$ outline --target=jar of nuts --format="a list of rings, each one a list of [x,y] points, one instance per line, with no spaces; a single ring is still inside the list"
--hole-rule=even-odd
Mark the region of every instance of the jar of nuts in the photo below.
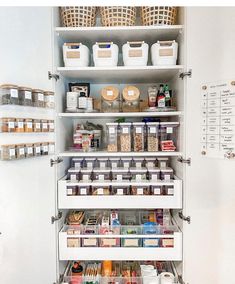
[[[110,152],[117,152],[118,150],[118,123],[108,123],[106,124],[107,132],[107,151]]]
[[[143,122],[134,122],[133,125],[133,143],[134,151],[137,152],[143,152],[144,150],[144,141],[145,127],[145,123]]]
[[[158,148],[159,140],[158,138],[159,134],[159,123],[157,122],[148,122],[146,123],[147,127],[147,150],[150,152],[154,152],[158,151],[159,147]]]
[[[131,123],[120,123],[120,151],[123,152],[130,152],[131,150]]]

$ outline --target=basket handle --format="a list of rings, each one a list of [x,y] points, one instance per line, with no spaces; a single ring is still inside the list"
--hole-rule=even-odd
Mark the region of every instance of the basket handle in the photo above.
[[[129,41],[127,43],[129,46],[134,45],[138,45],[142,46],[145,42],[143,41]]]
[[[172,40],[174,41],[159,41],[160,46],[170,46],[176,41]]]

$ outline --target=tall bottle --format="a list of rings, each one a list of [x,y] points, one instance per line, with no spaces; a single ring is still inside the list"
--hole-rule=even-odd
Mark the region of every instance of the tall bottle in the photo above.
[[[166,104],[165,103],[165,99],[164,88],[163,84],[160,84],[160,88],[158,92],[157,99],[157,107],[160,108],[165,108]]]
[[[171,107],[171,91],[169,90],[169,86],[166,84],[164,87],[165,101],[165,106],[167,107]]]

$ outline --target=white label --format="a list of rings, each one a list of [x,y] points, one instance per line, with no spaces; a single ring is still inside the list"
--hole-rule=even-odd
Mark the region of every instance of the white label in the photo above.
[[[48,95],[48,100],[50,103],[54,103],[54,95],[50,95],[49,97]]]
[[[87,189],[85,188],[80,188],[80,194],[83,195],[87,195]]]
[[[15,127],[15,123],[13,122],[8,122],[8,128],[14,128]]]
[[[43,146],[43,150],[44,152],[48,152],[48,146]]]
[[[122,176],[123,175],[119,174],[117,176],[117,181],[122,181]]]
[[[77,175],[74,174],[70,175],[70,180],[76,180],[76,176]]]
[[[47,129],[47,123],[43,123],[42,126],[43,129]]]
[[[20,148],[19,150],[19,154],[22,155],[26,154],[25,153],[25,152],[24,148]]]
[[[9,149],[9,153],[10,157],[13,156],[15,156],[15,149]]]
[[[18,97],[18,90],[16,89],[11,89],[10,92],[11,97],[19,98]]]
[[[170,175],[169,174],[165,174],[164,176],[164,180],[170,180]]]
[[[128,92],[128,96],[133,96],[134,95],[134,91],[133,90],[129,90]]]
[[[144,246],[148,247],[149,246],[156,246],[156,248],[159,244],[159,239],[144,239]]]
[[[38,146],[39,147],[35,147],[35,151],[36,153],[40,153],[40,147]]]
[[[142,175],[141,174],[137,174],[136,177],[136,181],[141,181],[142,179]]]
[[[152,174],[151,177],[152,180],[157,180],[158,179],[158,175],[156,174]]]
[[[165,168],[167,164],[166,162],[160,162],[160,168]]]
[[[54,123],[49,123],[49,125],[50,129],[54,129]]]
[[[27,127],[28,128],[32,128],[32,122],[28,122],[26,123]]]
[[[151,168],[152,167],[154,167],[154,163],[152,162],[147,162],[147,166]]]
[[[93,238],[88,238],[90,239],[83,239],[83,245],[86,246],[96,246],[97,244],[97,239]]]
[[[143,188],[137,188],[137,195],[143,195]]]
[[[129,130],[129,128],[127,127],[123,127],[122,130],[123,135],[124,134],[128,134]]]
[[[42,93],[38,93],[38,100],[40,101],[44,101],[44,94]]]
[[[123,189],[122,188],[118,188],[117,191],[118,196],[119,195],[123,195]]]
[[[27,99],[31,100],[32,98],[32,93],[29,91],[25,91],[25,99]]]
[[[54,153],[55,149],[55,145],[54,144],[50,144],[52,145],[49,145],[49,151],[51,154]]]
[[[136,162],[136,166],[137,168],[141,168],[142,166],[142,162]]]
[[[75,163],[74,167],[75,165],[75,168],[80,168],[81,163],[80,165],[80,163]]]
[[[170,133],[169,134],[173,133],[173,128],[171,127],[167,127],[166,129],[166,133]]]
[[[158,188],[154,188],[154,194],[156,195],[160,195],[161,193],[161,189],[157,187]]]
[[[24,126],[23,122],[18,122],[17,125],[18,123],[18,128],[24,128]]]
[[[106,164],[105,162],[100,162],[100,168],[105,168]]]
[[[138,133],[142,133],[142,127],[136,127],[136,131],[137,135]]]
[[[109,127],[109,132],[110,134],[114,134],[115,132],[115,128],[113,127]]]
[[[97,191],[98,196],[99,195],[103,195],[103,188],[98,188]]]
[[[89,179],[89,175],[85,174],[83,174],[83,179],[84,181],[88,181]]]
[[[27,149],[27,153],[30,154],[34,153],[33,152],[33,148],[32,147],[28,147]]]
[[[98,179],[103,181],[104,179],[104,175],[98,175]]]
[[[139,246],[139,242],[138,239],[124,239],[124,246],[128,247],[128,246],[132,247],[130,246],[134,247],[138,247]]]
[[[117,168],[118,163],[116,162],[112,162],[112,168]]]
[[[124,162],[123,164],[124,168],[128,168],[129,166],[129,162]]]
[[[156,132],[156,127],[150,127],[150,132],[151,134],[155,134]]]
[[[39,123],[35,123],[35,125],[36,129],[40,129],[41,128],[41,124]]]
[[[168,190],[167,194],[170,195],[174,195],[174,188],[173,187],[169,187]]]
[[[113,91],[109,90],[107,92],[107,96],[112,96],[113,95]]]

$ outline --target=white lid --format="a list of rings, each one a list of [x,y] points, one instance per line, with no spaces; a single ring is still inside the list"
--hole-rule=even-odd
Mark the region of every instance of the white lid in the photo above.
[[[156,161],[156,158],[152,157],[146,157],[145,160],[148,161]]]
[[[135,158],[134,156],[133,160],[136,161],[143,161],[145,159],[141,158]]]
[[[159,126],[159,122],[146,122],[146,125],[149,126]]]
[[[147,168],[144,167],[140,168],[132,168],[134,167],[130,168],[130,172],[137,173],[138,172],[143,173],[147,173]]]
[[[124,161],[132,161],[132,158],[124,157],[122,157],[121,160]]]
[[[108,161],[108,158],[104,157],[97,157],[98,162],[99,161],[104,161],[102,160]]]
[[[144,126],[145,124],[145,122],[133,122],[133,124],[132,122],[133,126]]]
[[[168,167],[167,168],[163,168],[162,167],[161,172],[173,172],[173,169]]]
[[[160,126],[169,126],[167,125],[172,126],[178,126],[179,124],[179,122],[160,122]]]
[[[118,123],[106,123],[106,126],[118,126]]]
[[[148,170],[150,173],[155,172],[160,172],[160,169],[156,167],[157,168],[148,168]]]
[[[117,173],[115,172],[120,173],[129,173],[129,170],[125,168],[114,168],[116,169],[112,170],[113,173]]]
[[[68,169],[68,173],[78,173],[81,171],[77,168],[73,168],[75,167]]]
[[[95,158],[85,158],[85,161],[95,161],[97,159]]]
[[[81,173],[92,173],[92,170],[90,169],[81,169]]]
[[[111,170],[108,168],[101,169],[97,168],[95,168],[94,167],[93,172],[100,173],[110,173]]]
[[[113,161],[120,161],[120,158],[116,157],[111,157],[108,159],[112,162]]]
[[[130,122],[124,122],[126,123],[121,123],[118,125],[123,126],[131,126],[132,123]]]

